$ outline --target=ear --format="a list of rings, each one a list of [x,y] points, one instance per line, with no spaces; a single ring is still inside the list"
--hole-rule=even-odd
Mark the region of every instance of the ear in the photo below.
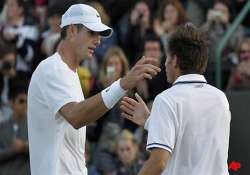
[[[77,30],[75,26],[73,25],[69,25],[68,29],[67,30],[67,36],[71,37],[70,38],[74,37],[77,32]]]
[[[171,60],[175,68],[176,68],[180,67],[178,65],[178,57],[175,55],[173,55],[172,60]]]

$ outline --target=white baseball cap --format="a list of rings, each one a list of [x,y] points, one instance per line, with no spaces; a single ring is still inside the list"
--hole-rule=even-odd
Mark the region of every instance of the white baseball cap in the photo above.
[[[62,28],[65,26],[73,24],[82,24],[87,28],[92,31],[97,32],[99,32],[101,36],[106,37],[112,36],[111,35],[113,31],[111,28],[106,25],[102,23],[101,18],[97,10],[92,7],[88,5],[82,4],[76,4],[71,6],[70,6],[68,10],[64,13],[61,19],[61,22],[60,27]]]

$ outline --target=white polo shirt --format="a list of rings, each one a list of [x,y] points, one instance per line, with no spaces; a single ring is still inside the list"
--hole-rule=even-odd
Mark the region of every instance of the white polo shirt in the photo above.
[[[230,123],[231,115],[227,99],[224,93],[218,89],[206,83],[205,79],[202,75],[194,74],[189,74],[178,77],[172,87],[166,90],[157,96],[153,104],[151,113],[148,122],[148,132],[147,149],[160,148],[167,150],[172,155],[165,169],[162,174],[165,175],[228,175],[228,169],[227,164],[229,140]]]
[[[79,102],[85,99],[84,98],[77,73],[71,70],[62,60],[59,54],[56,53],[40,63],[36,70],[34,72],[32,76],[28,92],[28,124],[29,144],[31,168],[32,175],[67,175],[71,174],[78,175],[87,175],[85,164],[84,152],[85,148],[86,126],[79,129],[74,129],[58,112],[61,107],[70,102]]]

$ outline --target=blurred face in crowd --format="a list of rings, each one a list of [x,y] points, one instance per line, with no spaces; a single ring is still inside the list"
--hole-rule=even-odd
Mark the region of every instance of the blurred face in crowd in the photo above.
[[[240,56],[239,54],[240,60],[241,61],[249,61],[250,59],[250,43],[248,42],[243,42],[240,49],[240,54],[239,52]]]
[[[154,58],[158,60],[158,65],[156,66],[159,66],[161,61],[161,59],[160,61],[162,55],[161,50],[160,43],[156,41],[147,41],[144,46],[144,54],[146,57],[150,57]]]
[[[52,15],[54,16],[50,16],[48,19],[49,26],[53,33],[57,33],[60,32],[60,20],[61,20],[59,15]]]
[[[219,2],[218,2],[214,4],[214,10],[215,10],[221,13],[221,19],[224,24],[225,24],[229,23],[230,15],[228,7],[224,4]]]
[[[6,1],[7,11],[7,18],[9,19],[13,19],[18,18],[23,16],[23,7],[20,7],[17,2],[16,0],[8,0]]]
[[[16,56],[15,53],[7,53],[2,59],[2,68],[1,72],[4,73],[2,74],[8,77],[14,77],[16,75],[15,64],[16,60]]]
[[[130,140],[120,140],[118,143],[118,145],[117,149],[119,158],[121,162],[125,165],[130,165],[135,160],[137,152],[137,150],[134,143]]]
[[[113,55],[110,57],[109,58],[107,62],[107,74],[112,74],[112,73],[114,74],[110,76],[114,76],[115,79],[117,79],[121,77],[123,67],[122,64],[121,60],[118,55]]]
[[[176,7],[171,4],[169,4],[165,7],[164,12],[164,20],[165,18],[164,22],[167,22],[167,25],[164,27],[176,26],[178,22],[178,15],[179,15],[177,10]]]
[[[142,15],[141,17],[143,18],[141,19],[145,21],[150,19],[150,12],[149,8],[147,4],[143,2],[140,2],[136,4],[135,9],[139,14],[139,16]]]
[[[13,115],[18,118],[21,118],[26,116],[27,112],[27,94],[23,93],[20,94],[14,99],[10,101],[12,110],[13,111]]]
[[[77,61],[79,62],[83,60],[81,59],[88,58],[92,58],[94,53],[94,50],[100,42],[100,40],[101,38],[99,33],[95,32],[92,31],[83,26],[78,30],[76,26],[77,25],[70,25],[69,28],[69,39],[72,45],[73,49],[75,49],[75,53],[78,60]]]

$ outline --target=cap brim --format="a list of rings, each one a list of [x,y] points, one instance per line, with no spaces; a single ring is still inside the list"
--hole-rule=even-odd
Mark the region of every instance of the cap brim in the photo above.
[[[111,28],[106,25],[102,23],[88,23],[83,25],[85,26],[85,27],[93,31],[100,33],[101,36],[104,37],[109,37],[111,36],[113,31],[112,28]]]

